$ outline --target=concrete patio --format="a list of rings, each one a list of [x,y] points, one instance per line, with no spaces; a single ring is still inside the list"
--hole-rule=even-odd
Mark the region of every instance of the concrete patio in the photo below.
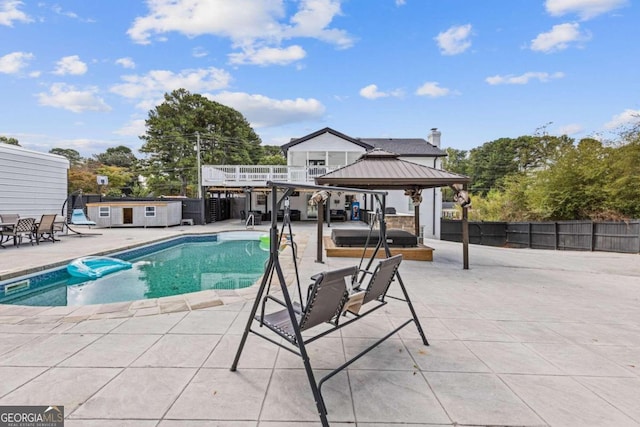
[[[433,262],[403,261],[400,271],[431,346],[423,347],[412,324],[329,381],[324,390],[331,426],[441,426],[445,425],[556,426],[640,426],[640,264],[639,255],[470,247],[470,270],[462,270],[461,244],[428,240],[435,251]],[[250,294],[215,295],[222,303],[199,308],[188,301],[179,309],[133,310],[130,305],[111,310],[82,307],[31,308],[0,304],[0,405],[64,405],[67,426],[320,426],[301,360],[265,341],[251,336],[235,373],[229,370],[251,307]],[[108,251],[182,233],[240,229],[237,220],[208,225],[162,229],[105,229],[102,236],[84,237],[62,236],[60,243],[0,249],[0,278],[79,256]],[[393,300],[383,310],[308,346],[314,368],[320,373],[338,366],[407,317],[406,305]],[[294,223],[294,232],[301,243],[301,277],[306,285],[308,277],[319,271],[357,264],[359,259],[325,258],[325,264],[315,263],[315,224]]]

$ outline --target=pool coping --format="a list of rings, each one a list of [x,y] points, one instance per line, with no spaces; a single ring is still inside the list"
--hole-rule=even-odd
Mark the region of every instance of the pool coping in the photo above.
[[[251,287],[231,290],[208,290],[157,298],[111,303],[76,306],[28,306],[22,305],[0,304],[0,324],[55,323],[76,323],[89,320],[137,317],[178,312],[190,311],[226,305],[234,303],[251,301],[255,298],[263,278],[262,274]],[[107,255],[142,247],[184,236],[196,236],[206,234],[217,234],[247,230],[226,230],[209,233],[193,233],[189,232],[169,238],[164,237],[105,251],[101,251],[87,255]],[[67,264],[71,260],[66,260],[43,266],[34,267],[20,272],[12,272],[8,276],[0,278],[3,281],[20,276],[32,274],[61,267]],[[292,256],[281,256],[280,260],[284,275],[287,283],[293,283],[295,276]],[[300,235],[296,242],[299,261],[308,243],[308,236]],[[282,253],[288,253],[292,250],[288,246]],[[277,293],[281,290],[273,288],[273,292]]]

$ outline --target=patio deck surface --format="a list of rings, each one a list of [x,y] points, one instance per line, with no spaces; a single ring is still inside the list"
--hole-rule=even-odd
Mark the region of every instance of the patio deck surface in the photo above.
[[[430,240],[424,243],[435,249],[433,262],[403,261],[400,271],[431,346],[423,347],[412,324],[326,383],[324,391],[332,426],[398,426],[489,425],[512,426],[640,426],[640,259],[638,255],[495,248],[470,245],[470,270],[462,270],[461,244]],[[198,305],[186,299],[183,305],[159,302],[149,311],[139,302],[136,310],[128,304],[106,307],[27,307],[0,305],[0,405],[64,405],[67,426],[320,426],[301,359],[263,340],[250,336],[236,373],[229,370],[251,307],[251,294],[209,294],[203,300],[220,302]],[[242,229],[236,220],[207,225],[161,229],[99,229],[103,236],[81,237],[62,236],[60,243],[0,249],[0,278],[53,263],[183,233]],[[318,374],[338,366],[409,316],[405,305],[392,300],[383,310],[307,346]],[[357,264],[359,259],[325,258],[325,264],[315,263],[315,224],[294,223],[294,232],[301,245],[301,277],[306,285],[310,276],[319,271]],[[332,224],[337,228],[353,224]]]

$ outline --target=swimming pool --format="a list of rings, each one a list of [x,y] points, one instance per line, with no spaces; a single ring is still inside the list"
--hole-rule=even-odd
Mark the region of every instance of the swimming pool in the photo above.
[[[264,232],[230,232],[214,234],[182,236],[109,255],[134,263],[132,268],[114,273],[95,280],[85,280],[70,276],[64,266],[42,272],[0,282],[0,304],[13,304],[37,306],[69,306],[110,303],[156,298],[213,289],[240,289],[253,285],[262,274],[269,253],[260,247],[260,238]]]

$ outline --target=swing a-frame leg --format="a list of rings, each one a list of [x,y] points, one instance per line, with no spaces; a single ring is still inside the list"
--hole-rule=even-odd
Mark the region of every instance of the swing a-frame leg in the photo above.
[[[361,271],[358,266],[347,267],[320,273],[313,276],[306,297],[302,296],[297,264],[295,244],[291,244],[296,275],[296,280],[299,302],[294,302],[284,277],[279,257],[279,244],[286,225],[293,240],[293,235],[287,213],[288,206],[285,202],[286,207],[282,232],[278,233],[276,215],[272,215],[272,224],[270,232],[270,256],[230,371],[235,371],[250,332],[301,357],[322,426],[329,426],[327,409],[322,394],[322,386],[331,378],[349,366],[383,342],[411,323],[415,323],[424,344],[429,345],[398,271],[403,255],[392,256],[385,242],[385,249],[389,258],[380,261],[373,271],[365,288],[357,279]],[[394,298],[406,302],[412,314],[410,318],[358,354],[317,381],[312,368],[306,346],[314,341],[363,318],[385,306],[388,288],[394,280],[401,287],[404,298]],[[272,212],[277,212],[281,200],[277,202],[277,187],[286,188],[284,200],[298,184],[270,183],[272,190]],[[302,333],[321,324],[331,325],[328,329],[304,339]],[[268,294],[275,275],[280,286],[282,300]],[[266,314],[265,305],[269,302],[279,305],[281,309]],[[263,326],[284,340],[277,340],[259,330]],[[351,291],[345,286],[345,282],[357,284]]]

